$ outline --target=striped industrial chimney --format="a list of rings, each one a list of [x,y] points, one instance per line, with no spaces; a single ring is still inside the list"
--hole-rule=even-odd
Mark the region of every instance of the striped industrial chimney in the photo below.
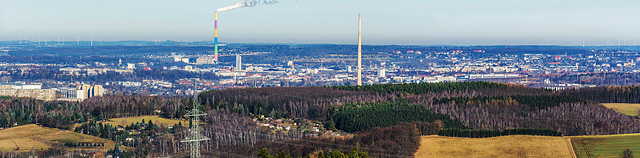
[[[218,49],[218,13],[216,10],[215,14],[214,35],[214,58],[215,62],[218,62],[218,56],[219,58]]]
[[[361,46],[361,14],[359,14],[358,17],[358,56],[357,67],[357,85],[360,86],[362,85],[362,79],[361,74],[362,68],[361,61],[362,63]]]

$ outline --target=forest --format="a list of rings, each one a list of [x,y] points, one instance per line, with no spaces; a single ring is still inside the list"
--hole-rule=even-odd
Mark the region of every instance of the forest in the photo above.
[[[559,83],[573,83],[590,84],[598,86],[615,86],[632,85],[636,85],[640,84],[640,73],[615,73],[606,72],[602,73],[597,73],[575,74],[569,74],[554,76],[550,76],[549,78],[552,82]]]
[[[428,110],[426,110],[424,106],[419,106],[411,105],[405,101],[388,101],[383,103],[371,104],[373,103],[357,104],[348,104],[329,111],[336,111],[331,114],[331,120],[333,120],[336,128],[342,130],[349,132],[354,132],[369,129],[373,129],[377,127],[388,127],[401,122],[411,122],[415,121],[424,122],[439,122],[446,128],[467,128],[463,124],[447,115],[443,114],[434,113]]]
[[[603,103],[640,103],[640,85],[633,86],[616,86],[596,87],[592,87],[577,89],[573,89],[562,91],[563,94],[569,95]]]
[[[201,93],[197,98],[200,110],[205,111],[208,115],[202,118],[202,134],[211,139],[202,143],[204,154],[257,156],[267,151],[276,155],[283,153],[292,157],[302,157],[322,151],[325,155],[329,153],[350,153],[354,147],[372,157],[411,156],[418,148],[420,135],[436,135],[476,138],[518,134],[555,136],[636,133],[640,132],[640,123],[632,118],[600,105],[599,102],[636,102],[639,86],[614,86],[576,89],[561,91],[550,91],[517,85],[483,82],[464,82],[460,83],[433,83],[322,87],[279,87],[214,90]],[[133,135],[119,131],[114,126],[100,122],[112,118],[157,115],[169,119],[188,120],[182,116],[190,110],[194,99],[182,97],[154,97],[134,95],[130,96],[109,96],[89,98],[81,102],[43,101],[24,98],[0,97],[0,127],[7,128],[31,123],[49,127],[71,130],[121,142],[135,148],[126,154],[134,156],[164,156],[188,153],[189,145],[179,142],[188,135],[188,125],[177,124],[170,128],[147,121],[127,124],[123,129],[145,129]],[[347,132],[339,135],[315,135],[295,130],[287,132],[272,132],[267,128],[256,125],[255,118],[261,115],[272,118],[305,119],[322,123],[329,130]],[[118,138],[132,137],[135,141],[127,142]],[[60,153],[57,147],[45,153]]]

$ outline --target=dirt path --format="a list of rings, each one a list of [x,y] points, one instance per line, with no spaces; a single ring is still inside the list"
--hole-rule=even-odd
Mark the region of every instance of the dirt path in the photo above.
[[[569,138],[565,139],[565,140],[567,144],[572,157],[573,158],[577,158],[577,156],[574,149],[570,138]]]

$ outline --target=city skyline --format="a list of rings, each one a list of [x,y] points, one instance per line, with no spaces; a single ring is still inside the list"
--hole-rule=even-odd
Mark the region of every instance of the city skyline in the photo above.
[[[633,12],[633,6],[638,6],[639,2],[627,0],[599,1],[507,1],[495,0],[479,2],[466,0],[448,1],[405,1],[401,3],[391,3],[383,1],[354,1],[350,2],[328,1],[281,0],[277,5],[264,5],[251,8],[244,8],[220,13],[220,42],[225,43],[323,43],[356,44],[357,14],[363,13],[363,44],[370,45],[402,44],[411,45],[513,45],[527,44],[540,45],[579,45],[637,45],[640,22],[636,18],[638,13]],[[230,0],[177,2],[169,1],[114,1],[88,2],[73,0],[61,2],[35,1],[11,1],[0,7],[0,41],[26,40],[35,41],[42,40],[57,41],[59,36],[64,41],[89,41],[91,37],[95,41],[147,40],[198,41],[213,41],[213,14],[215,10],[239,2]]]

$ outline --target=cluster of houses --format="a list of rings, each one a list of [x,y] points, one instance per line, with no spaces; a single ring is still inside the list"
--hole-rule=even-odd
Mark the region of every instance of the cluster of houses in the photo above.
[[[334,131],[326,129],[322,123],[309,120],[305,119],[295,118],[279,118],[275,119],[270,117],[265,117],[264,115],[260,115],[253,119],[258,126],[271,129],[274,132],[285,132],[298,130],[307,133],[311,136],[325,136],[327,135],[338,136],[342,135],[340,131]]]

